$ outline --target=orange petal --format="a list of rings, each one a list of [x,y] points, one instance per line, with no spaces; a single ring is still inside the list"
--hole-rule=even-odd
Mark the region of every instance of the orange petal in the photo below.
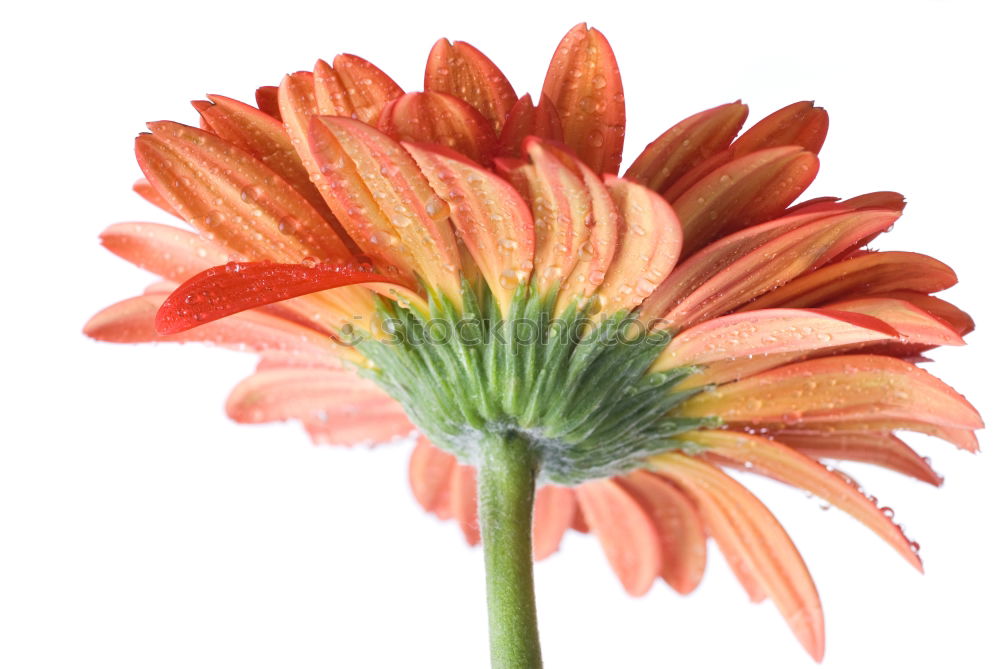
[[[762,297],[745,308],[788,307],[800,307],[817,306],[866,294],[886,292],[902,289],[927,293],[936,292],[950,287],[958,281],[951,267],[929,256],[908,252],[874,252],[829,265],[795,280]]]
[[[776,440],[812,458],[855,461],[884,467],[929,483],[938,487],[944,479],[932,469],[927,460],[919,455],[899,438],[891,434],[874,432],[854,432],[780,431],[773,434]]]
[[[443,201],[441,215],[450,217],[462,240],[500,304],[502,313],[506,314],[518,285],[530,276],[534,251],[534,222],[531,212],[518,193],[509,183],[483,168],[465,160],[452,157],[428,147],[405,144],[405,148],[414,158],[433,189]]]
[[[897,211],[865,210],[840,214],[822,219],[793,230],[751,251],[744,257],[734,261],[692,292],[663,317],[664,322],[683,328],[734,309],[760,296],[753,306],[775,306],[766,294],[800,275],[824,264],[860,239],[889,228],[899,215]],[[790,304],[785,306],[808,306],[812,305]]]
[[[904,300],[929,313],[947,325],[959,335],[963,336],[974,330],[975,324],[971,316],[954,305],[937,297],[910,290],[898,290],[870,295],[873,298],[887,298]]]
[[[966,400],[951,388],[925,371],[905,361],[885,356],[845,355],[811,360],[782,367],[699,394],[683,404],[678,413],[684,416],[717,416],[726,422],[790,426],[839,421],[872,421],[897,419],[961,429],[980,429],[983,425],[980,416]]]
[[[458,465],[452,469],[449,495],[448,499],[452,510],[452,514],[459,526],[467,542],[471,546],[478,544],[480,539],[477,510],[477,480],[475,468],[467,465]]]
[[[679,453],[666,453],[653,458],[652,462],[660,473],[673,481],[695,500],[709,531],[723,550],[734,571],[748,573],[774,602],[798,639],[813,658],[819,661],[824,653],[824,627],[821,605],[812,579],[799,553],[782,527],[763,503],[741,485],[711,465]]]
[[[380,132],[360,122],[345,118],[317,117],[313,122],[310,138],[311,149],[319,164],[322,178],[319,184],[321,191],[337,217],[367,255],[403,271],[414,270],[431,285],[460,305],[458,270],[461,260],[448,216],[448,207],[434,192],[412,157],[398,144]]]
[[[626,177],[662,194],[693,168],[728,147],[747,117],[749,107],[739,102],[734,102],[701,112],[682,121],[668,130],[647,146],[625,173]]]
[[[661,574],[665,581],[680,594],[688,594],[696,588],[702,579],[706,562],[706,535],[696,507],[689,498],[664,478],[640,470],[616,479],[643,507],[656,528],[659,537],[663,564]]]
[[[748,434],[721,430],[706,430],[681,434],[678,439],[692,442],[708,448],[710,452],[747,467],[752,471],[772,477],[813,494],[846,512],[868,527],[898,552],[903,558],[921,572],[922,564],[911,542],[889,516],[855,486],[806,455],[773,440]]]
[[[289,367],[265,369],[245,379],[234,388],[227,401],[226,410],[231,419],[241,423],[259,423],[296,419],[315,427],[326,443],[349,445],[372,442],[380,443],[404,436],[414,430],[401,407],[372,382],[357,376],[353,371],[324,368]]]
[[[766,428],[775,431],[816,434],[832,437],[845,433],[873,433],[888,435],[896,431],[905,431],[921,433],[944,440],[963,450],[974,453],[979,451],[978,441],[972,429],[957,428],[938,425],[930,422],[891,417],[880,419],[852,419],[811,422],[799,425],[790,426],[778,424]],[[740,425],[741,428],[756,429],[748,425]]]
[[[566,531],[572,526],[574,518],[578,511],[574,492],[571,488],[550,485],[539,488],[536,494],[533,518],[533,539],[532,544],[534,560],[542,560],[556,552]]]
[[[332,66],[321,60],[317,62],[314,71],[314,81],[317,110],[320,114],[355,118],[372,126],[377,122],[384,107],[393,100],[403,95],[403,90],[383,71],[365,59],[349,54],[340,54],[333,61]]]
[[[825,140],[829,124],[829,115],[823,108],[815,107],[814,102],[797,102],[775,112],[758,122],[739,137],[732,145],[732,157],[740,157],[763,149],[786,146],[799,146],[813,153],[818,153]]]
[[[262,86],[257,89],[255,93],[255,99],[260,110],[270,115],[279,120],[281,120],[280,106],[278,100],[278,87],[274,86]]]
[[[757,225],[726,237],[703,249],[679,265],[642,305],[642,315],[648,320],[660,318],[695,290],[741,257],[786,233],[832,215],[828,212],[821,212],[787,216],[767,223]]]
[[[798,147],[780,147],[756,152],[725,163],[698,181],[673,202],[674,208],[683,225],[685,242],[684,255],[688,256],[723,235],[779,216],[788,204],[801,194],[817,175],[819,163],[815,155]]]
[[[229,255],[216,245],[189,231],[155,223],[118,223],[108,227],[100,236],[102,245],[113,253],[142,268],[169,280],[180,282],[192,275],[213,266],[226,263]]]
[[[326,261],[343,261],[350,257],[348,249],[329,225],[302,196],[276,173],[251,155],[210,133],[171,122],[150,123],[153,135],[140,135],[136,141],[136,154],[145,175],[161,195],[196,228],[251,260],[273,260],[298,262],[310,256]]]
[[[716,384],[723,380],[711,375],[712,363],[735,363],[761,356],[788,354],[804,355],[817,350],[868,342],[896,340],[897,332],[877,318],[840,311],[824,310],[773,309],[735,314],[715,318],[683,331],[674,338],[652,366],[651,372],[689,365],[708,366],[708,374]]]
[[[656,527],[641,505],[618,482],[608,479],[587,482],[576,488],[577,497],[587,523],[597,536],[608,560],[625,589],[630,595],[639,596],[647,592],[662,569],[660,540]]]
[[[178,218],[183,219],[169,203],[146,179],[139,179],[133,185],[133,191],[135,192],[148,202],[169,214]]]
[[[481,164],[489,164],[496,150],[496,137],[489,122],[472,106],[458,98],[442,93],[424,92],[407,94],[389,103],[384,109],[379,121],[379,129],[399,141],[436,144],[442,145],[460,153]]]
[[[566,143],[582,161],[598,174],[617,174],[621,161],[625,127],[625,103],[620,73],[612,49],[603,34],[581,23],[570,30],[560,43],[552,59],[545,78],[543,93],[552,100],[559,114]]]
[[[492,126],[496,135],[500,134],[508,114],[517,99],[514,89],[497,66],[472,45],[460,41],[453,44],[443,37],[432,47],[425,70],[425,90],[448,94],[464,101],[476,109]]]
[[[525,94],[515,103],[509,113],[499,138],[497,152],[497,156],[512,157],[521,157],[524,140],[531,136],[548,141],[562,143],[563,134],[558,112],[552,102],[543,94],[537,106],[533,105],[530,95]]]
[[[901,299],[878,297],[871,297],[842,301],[828,304],[825,308],[868,315],[887,323],[900,334],[907,351],[915,350],[923,350],[929,347],[948,345],[955,346],[964,344],[962,338],[953,328],[909,301]]]
[[[211,104],[200,109],[200,114],[208,123],[214,133],[260,160],[298,191],[312,206],[319,213],[340,232],[335,220],[328,210],[320,194],[310,179],[309,174],[293,144],[280,121],[256,108],[223,96],[209,95]]]
[[[432,445],[423,434],[418,434],[417,442],[410,459],[409,472],[410,485],[415,497],[425,510],[433,512],[439,509],[448,509],[448,517],[450,517],[450,485],[453,469],[457,468],[458,464],[454,457]]]
[[[670,273],[679,257],[682,244],[682,234],[680,222],[667,202],[653,191],[643,186],[608,175],[604,181],[622,219],[617,250],[597,294],[603,297],[601,311],[610,312],[620,309],[631,310],[649,296]]]

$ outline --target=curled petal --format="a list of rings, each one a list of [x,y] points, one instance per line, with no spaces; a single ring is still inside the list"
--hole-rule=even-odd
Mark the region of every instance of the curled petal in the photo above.
[[[705,447],[713,454],[747,467],[751,470],[777,479],[811,493],[848,513],[867,526],[892,547],[910,564],[922,572],[921,562],[910,540],[905,537],[899,527],[874,502],[841,476],[829,470],[811,458],[776,441],[758,436],[722,430],[706,430],[679,435],[679,439],[692,442]]]
[[[660,193],[665,192],[691,170],[727,148],[742,126],[748,114],[748,106],[737,101],[698,113],[672,127],[647,146],[625,173],[625,177]]]
[[[663,566],[660,574],[669,585],[681,594],[688,594],[696,588],[703,576],[706,562],[706,534],[694,503],[674,485],[662,477],[639,470],[617,480],[643,507],[656,528],[660,541]]]
[[[662,563],[660,538],[650,517],[636,499],[614,480],[605,479],[587,482],[576,489],[577,498],[589,527],[597,536],[609,562],[627,592],[634,596],[645,594],[661,571]]]
[[[395,282],[360,266],[324,264],[313,266],[262,262],[252,263],[231,262],[223,266],[208,269],[190,278],[165,300],[156,317],[156,330],[161,334],[173,334],[250,309],[334,288],[364,283],[391,283]]]
[[[535,137],[545,141],[563,143],[563,134],[558,112],[552,102],[543,94],[537,106],[533,105],[530,95],[526,94],[517,100],[509,112],[498,141],[497,155],[505,157],[521,157],[524,141],[529,137]]]
[[[789,307],[817,306],[868,294],[886,292],[902,289],[927,293],[936,292],[950,287],[958,281],[954,271],[942,262],[925,255],[909,252],[873,252],[854,258],[831,264],[799,278],[764,296],[744,308]]]
[[[498,67],[483,54],[470,44],[460,41],[453,44],[442,37],[433,47],[427,61],[424,86],[426,90],[448,94],[464,101],[476,109],[492,126],[496,135],[500,134],[508,114],[517,99],[514,89]]]
[[[376,124],[386,104],[403,95],[403,90],[383,71],[363,58],[348,54],[341,54],[333,59],[332,66],[321,60],[317,62],[313,72],[316,106],[319,114],[354,118],[371,125]]]
[[[580,23],[570,30],[560,43],[553,57],[546,75],[543,92],[554,104],[559,113],[566,143],[582,161],[598,174],[617,174],[621,161],[625,127],[625,103],[620,73],[610,45],[600,32]]]
[[[684,233],[684,256],[690,255],[722,235],[777,217],[815,178],[819,164],[815,154],[798,147],[780,147],[756,152],[725,163],[698,181],[673,202],[674,208],[683,225]]]
[[[234,420],[243,423],[259,423],[298,419],[324,436],[322,442],[343,445],[384,442],[409,434],[413,428],[401,407],[373,383],[345,369],[292,367],[286,368],[277,367],[260,371],[244,380],[233,389],[226,403],[227,414]]]
[[[782,367],[699,394],[682,405],[678,414],[686,416],[717,416],[725,422],[790,426],[839,421],[873,421],[897,419],[961,429],[980,429],[983,425],[979,414],[965,399],[941,381],[910,363],[890,357],[867,355],[844,355],[811,360]]]
[[[751,583],[772,599],[798,639],[817,662],[823,657],[825,639],[822,610],[817,592],[802,558],[782,527],[764,505],[745,488],[713,466],[680,453],[667,453],[654,457],[651,462],[660,473],[678,485],[695,500],[710,533],[719,544],[735,572],[745,574]]]
[[[733,157],[740,157],[762,149],[786,146],[799,146],[813,153],[818,153],[825,140],[829,125],[829,114],[823,109],[808,101],[794,103],[769,115],[750,128],[734,142],[731,148]]]
[[[431,92],[409,93],[389,103],[384,109],[379,121],[379,128],[394,139],[412,143],[425,143],[442,145],[460,153],[481,164],[488,164],[496,152],[496,137],[488,120],[473,107],[459,98],[447,94]]]

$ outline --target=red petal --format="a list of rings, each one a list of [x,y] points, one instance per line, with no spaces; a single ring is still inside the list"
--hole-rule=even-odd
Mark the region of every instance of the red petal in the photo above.
[[[571,527],[578,510],[574,491],[569,488],[550,485],[539,488],[536,495],[533,518],[533,539],[532,544],[534,560],[542,560],[556,552],[566,531]]]
[[[425,71],[425,90],[448,94],[464,101],[473,107],[490,122],[496,135],[500,134],[507,116],[517,97],[512,86],[497,66],[478,50],[469,44],[460,41],[453,44],[442,37],[434,46],[429,55]]]
[[[451,508],[448,498],[450,494],[450,485],[452,470],[458,466],[453,456],[435,447],[420,433],[410,459],[409,480],[415,497],[424,509],[432,512],[440,508]]]
[[[813,658],[819,661],[824,653],[824,631],[822,609],[814,584],[800,555],[780,524],[757,498],[738,483],[711,465],[679,453],[666,453],[652,459],[659,472],[676,483],[695,500],[711,534],[719,544],[734,570],[748,575],[772,598],[798,639]]]
[[[582,161],[598,174],[617,174],[621,161],[625,127],[625,104],[620,74],[612,49],[604,36],[595,29],[588,29],[585,24],[578,24],[564,37],[554,54],[545,78],[543,93],[552,100],[559,113],[566,143]]]
[[[857,487],[811,458],[776,441],[761,437],[723,430],[705,430],[681,435],[680,439],[704,446],[712,453],[744,466],[755,472],[772,477],[813,494],[848,513],[867,526],[891,546],[913,566],[922,572],[921,561],[912,547],[912,543],[872,499],[860,492]]]
[[[255,93],[255,99],[260,110],[270,115],[281,121],[281,116],[278,98],[278,87],[274,86],[262,86],[257,89]]]
[[[825,140],[829,124],[829,115],[823,108],[815,107],[813,102],[798,102],[781,109],[764,118],[749,129],[732,144],[732,154],[736,158],[762,149],[785,146],[799,146],[813,153],[818,153]]]
[[[661,193],[665,192],[675,183],[692,169],[728,147],[747,117],[749,107],[739,102],[734,102],[701,112],[682,121],[668,130],[647,146],[625,173],[625,177]]]
[[[932,469],[926,459],[921,457],[900,439],[892,434],[872,432],[848,432],[780,431],[773,434],[775,439],[813,458],[854,461],[881,466],[938,486],[943,482],[943,478]]]
[[[696,508],[691,500],[666,479],[644,471],[638,471],[616,479],[643,507],[656,528],[659,537],[663,564],[661,575],[668,584],[682,595],[693,591],[701,581],[706,564],[706,535]]]
[[[815,155],[799,147],[781,147],[761,151],[735,159],[722,165],[689,188],[672,203],[683,225],[685,242],[684,255],[689,255],[723,235],[779,216],[788,204],[801,194],[816,176],[819,164]]]
[[[649,590],[662,568],[660,540],[656,527],[642,507],[620,484],[608,479],[589,481],[576,488],[577,497],[587,522],[599,539],[609,562],[627,592],[634,596],[640,596]]]
[[[317,107],[320,114],[354,118],[373,126],[378,120],[382,111],[389,102],[403,95],[403,90],[383,71],[365,59],[349,54],[341,54],[334,58],[332,67],[323,61],[318,61],[314,70],[314,81]]]
[[[908,252],[874,252],[829,265],[797,279],[762,297],[745,308],[786,307],[800,307],[817,306],[862,295],[892,291],[902,289],[928,293],[940,291],[950,287],[958,281],[950,267],[929,256]]]
[[[156,330],[162,334],[174,334],[242,311],[333,288],[363,283],[396,283],[390,279],[354,265],[323,264],[311,267],[297,264],[255,263],[242,263],[232,262],[222,266],[208,269],[190,278],[168,297],[156,315]]]
[[[508,157],[521,157],[524,142],[530,135],[543,140],[561,143],[564,139],[558,112],[552,102],[543,94],[537,106],[533,105],[530,96],[526,94],[515,103],[509,113],[499,138],[497,155]]]
[[[979,414],[965,399],[941,381],[910,363],[890,357],[865,355],[845,355],[806,361],[779,368],[699,394],[681,406],[679,413],[686,416],[717,416],[727,422],[789,426],[838,421],[872,421],[897,419],[961,429],[980,429],[983,425]]]
[[[460,465],[452,468],[449,495],[448,499],[452,509],[452,514],[459,526],[467,542],[471,546],[478,544],[480,539],[477,510],[477,484],[476,469],[470,466]]]
[[[379,121],[379,129],[397,140],[415,143],[439,144],[456,151],[481,164],[489,164],[496,150],[496,138],[488,120],[469,104],[451,95],[433,92],[407,94],[393,101],[385,107]]]

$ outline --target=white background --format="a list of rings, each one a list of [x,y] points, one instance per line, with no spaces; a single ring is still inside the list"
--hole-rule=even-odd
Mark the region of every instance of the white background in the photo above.
[[[473,42],[506,70],[519,93],[538,92],[550,54],[567,28],[585,19],[610,37],[624,74],[629,118],[626,162],[663,129],[693,112],[741,97],[751,105],[751,121],[793,100],[815,99],[833,114],[820,177],[809,194],[847,196],[878,189],[902,190],[911,201],[904,218],[879,247],[929,252],[956,267],[962,283],[947,296],[973,313],[980,324],[966,348],[938,352],[932,370],[966,394],[995,426],[996,356],[997,43],[986,2],[743,2],[574,3],[571,11],[542,3],[240,2],[203,2],[10,4],[4,11],[2,127],[3,343],[0,478],[0,666],[11,669],[60,668],[486,667],[487,645],[480,552],[464,546],[457,529],[423,514],[405,484],[408,448],[344,450],[312,447],[296,424],[246,428],[227,421],[221,407],[229,388],[253,368],[251,357],[193,346],[126,347],[95,343],[79,334],[85,320],[103,306],[138,292],[150,278],[100,249],[96,236],[108,222],[167,219],[128,190],[138,174],[131,141],[147,119],[195,120],[187,101],[213,92],[251,100],[254,88],[343,51],[367,56],[410,90],[421,87],[425,55],[438,36]],[[923,545],[927,575],[917,575],[858,523],[791,490],[755,485],[796,540],[818,583],[829,623],[826,667],[993,667],[997,665],[997,443],[987,430],[982,454],[974,457],[932,440],[913,440],[949,479],[941,490],[872,468],[849,466]],[[683,599],[660,583],[642,600],[625,596],[592,538],[572,533],[560,553],[536,569],[546,667],[812,667],[770,603],[751,605],[715,551],[701,589]]]

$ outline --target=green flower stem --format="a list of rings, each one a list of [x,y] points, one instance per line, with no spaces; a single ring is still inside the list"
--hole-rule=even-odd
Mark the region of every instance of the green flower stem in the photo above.
[[[485,557],[492,669],[539,669],[542,665],[534,594],[531,525],[538,462],[529,445],[520,437],[496,435],[483,444],[482,459],[478,474],[479,488],[479,517]]]

